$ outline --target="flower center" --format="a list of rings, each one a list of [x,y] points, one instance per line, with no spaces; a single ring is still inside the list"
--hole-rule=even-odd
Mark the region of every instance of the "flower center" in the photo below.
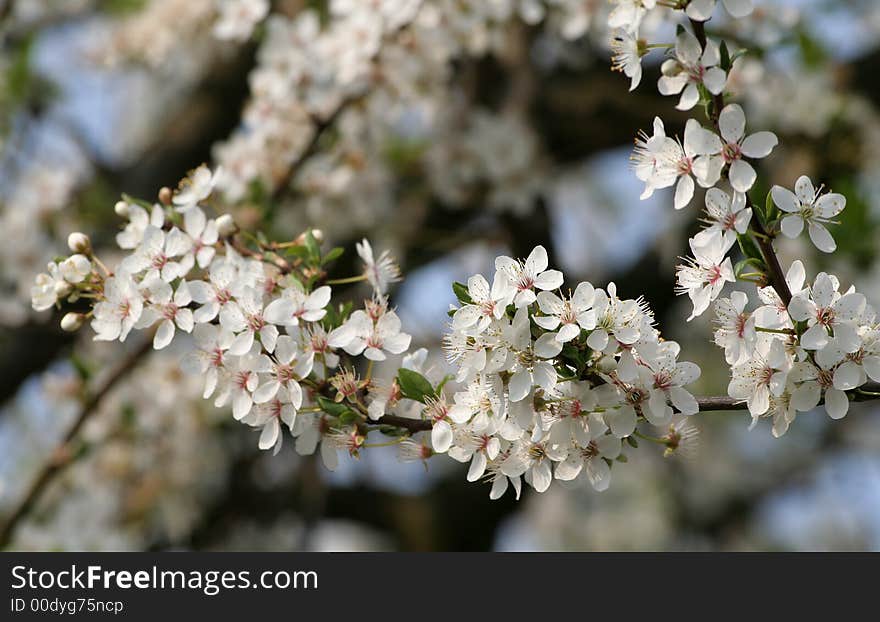
[[[736,160],[741,159],[742,155],[741,146],[737,143],[726,143],[722,149],[722,157],[724,158],[725,162],[730,163]]]

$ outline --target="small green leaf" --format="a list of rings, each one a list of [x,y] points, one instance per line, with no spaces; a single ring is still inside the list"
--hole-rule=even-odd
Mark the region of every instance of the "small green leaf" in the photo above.
[[[320,247],[311,230],[306,232],[305,240],[305,244],[309,254],[310,259],[316,263],[320,262]]]
[[[317,399],[319,405],[323,411],[333,416],[340,417],[344,416],[347,413],[352,413],[351,409],[347,406],[341,403],[334,402],[322,396],[318,396]]]
[[[726,72],[731,69],[732,64],[728,48],[725,41],[722,40],[719,51],[720,51],[720,65],[722,69]]]
[[[293,256],[303,260],[309,259],[310,254],[308,249],[304,246],[293,246],[286,249],[286,256]]]
[[[452,288],[454,293],[461,304],[474,304],[469,294],[468,289],[466,285],[459,282],[453,282]]]
[[[421,374],[412,370],[401,368],[398,373],[398,383],[404,397],[425,403],[427,397],[435,398],[437,395],[431,383]]]
[[[735,277],[740,280],[745,280],[743,276],[744,274],[759,273],[766,275],[766,268],[763,263],[753,259],[743,259],[736,263],[734,269]],[[748,280],[753,280],[751,277]]]
[[[738,234],[737,239],[741,250],[745,258],[759,261],[763,264],[763,256],[761,253],[760,249],[755,242],[750,236],[743,234]]]
[[[765,223],[770,223],[776,220],[779,214],[778,209],[774,202],[772,198],[772,191],[767,193],[765,200],[764,213],[764,217]]]
[[[342,247],[335,247],[328,252],[321,260],[321,264],[324,265],[337,259],[344,254],[344,250]]]

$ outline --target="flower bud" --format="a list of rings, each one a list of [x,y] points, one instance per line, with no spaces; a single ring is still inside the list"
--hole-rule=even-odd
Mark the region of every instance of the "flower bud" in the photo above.
[[[120,217],[124,218],[128,218],[130,214],[130,208],[128,203],[124,201],[120,200],[115,204],[114,209],[115,213]]]
[[[223,214],[216,219],[216,224],[219,234],[224,237],[231,235],[238,229],[231,215],[227,214]]]
[[[172,201],[173,194],[170,188],[166,186],[160,189],[158,195],[159,202],[166,206],[171,205]]]
[[[86,317],[84,314],[71,312],[66,314],[65,314],[61,320],[61,329],[67,332],[74,332],[78,330],[83,326]]]
[[[74,253],[88,254],[91,249],[90,239],[86,234],[79,232],[72,232],[67,239],[69,249]]]
[[[65,281],[58,281],[55,283],[54,290],[56,295],[59,299],[67,297],[73,290],[73,286],[69,283]]]
[[[320,243],[324,241],[324,235],[322,230],[320,229],[312,229],[312,235],[317,242]]]

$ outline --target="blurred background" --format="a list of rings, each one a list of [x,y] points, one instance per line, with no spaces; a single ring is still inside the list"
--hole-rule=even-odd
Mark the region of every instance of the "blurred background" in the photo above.
[[[203,162],[224,167],[218,188],[239,224],[278,240],[291,239],[308,226],[321,228],[329,244],[349,248],[364,236],[398,256],[406,277],[391,296],[416,347],[428,347],[436,373],[446,370],[440,342],[453,296],[449,284],[477,272],[490,275],[496,254],[524,254],[543,243],[568,282],[616,283],[622,297],[645,295],[665,336],[682,342],[683,357],[704,369],[697,393],[725,395],[728,369],[711,341],[710,313],[688,325],[689,302],[673,294],[674,268],[697,226],[701,193],[686,211],[674,212],[668,190],[640,202],[641,186],[628,164],[633,138],[659,114],[670,133],[681,133],[686,117],[656,91],[661,53],[646,56],[641,87],[629,94],[629,80],[610,71],[606,0],[0,0],[0,522],[13,513],[47,463],[64,465],[11,536],[14,550],[880,550],[880,406],[856,403],[843,421],[832,422],[821,412],[802,414],[785,437],[773,439],[768,421],[750,431],[747,412],[698,414],[699,441],[685,455],[669,458],[644,445],[616,468],[609,491],[555,484],[546,493],[489,501],[489,485],[465,482],[466,467],[443,457],[402,464],[394,448],[370,450],[331,473],[287,444],[276,457],[257,450],[254,432],[200,398],[201,379],[183,376],[177,364],[182,347],[148,355],[111,391],[61,458],[55,452],[91,385],[125,356],[127,349],[59,331],[57,314],[30,311],[30,284],[50,259],[64,252],[67,233],[82,229],[111,260],[119,221],[112,207],[122,192],[149,200]],[[781,144],[761,165],[755,196],[762,197],[774,182],[790,187],[802,173],[848,197],[842,223],[832,230],[840,251],[822,257],[804,240],[779,240],[783,264],[802,257],[810,274],[829,269],[879,303],[878,224],[880,220],[880,4],[872,0],[757,0],[753,15],[733,23],[719,7],[707,31],[750,53],[737,60],[727,88],[745,108],[750,130],[771,129]],[[652,41],[672,41],[675,26],[657,18]],[[340,270],[355,270],[350,251]]]

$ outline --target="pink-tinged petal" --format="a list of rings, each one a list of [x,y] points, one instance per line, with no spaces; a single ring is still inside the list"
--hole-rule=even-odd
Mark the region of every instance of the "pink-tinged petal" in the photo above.
[[[762,131],[749,135],[743,142],[741,148],[744,155],[751,158],[763,158],[769,155],[778,143],[778,138],[774,133],[766,131]]]
[[[745,117],[742,108],[737,104],[728,104],[722,111],[719,116],[719,126],[722,138],[729,143],[737,143],[742,138],[745,128]]]

